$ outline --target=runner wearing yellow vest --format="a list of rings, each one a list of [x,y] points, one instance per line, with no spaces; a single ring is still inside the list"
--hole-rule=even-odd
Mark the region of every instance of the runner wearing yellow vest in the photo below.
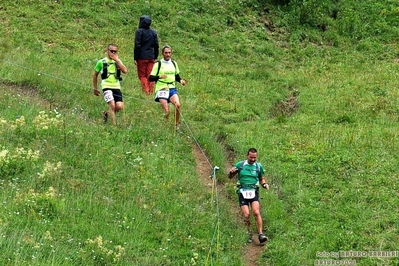
[[[178,94],[177,95],[176,82],[180,82],[182,86],[186,85],[186,80],[182,79],[179,74],[179,69],[177,63],[171,59],[172,55],[172,50],[170,46],[167,45],[162,48],[162,52],[163,58],[155,64],[150,75],[149,80],[156,82],[155,87],[155,101],[160,103],[163,109],[165,119],[168,119],[170,113],[168,103],[170,102],[174,105],[176,109],[175,116],[175,124],[177,130],[180,126],[180,108],[181,106]]]
[[[101,72],[101,86],[103,93],[104,99],[108,104],[108,110],[103,112],[104,122],[110,117],[112,124],[116,126],[116,119],[115,117],[117,112],[123,109],[123,101],[120,82],[121,81],[120,72],[126,74],[128,70],[119,58],[117,54],[117,46],[113,44],[109,44],[106,51],[107,55],[104,59],[98,60],[94,68],[93,81],[93,85],[94,93],[97,97],[101,94],[98,88],[98,77]]]

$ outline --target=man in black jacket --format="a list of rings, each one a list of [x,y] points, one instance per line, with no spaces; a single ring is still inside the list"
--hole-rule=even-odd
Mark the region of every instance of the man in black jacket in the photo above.
[[[154,64],[158,57],[159,51],[159,44],[157,32],[150,27],[152,22],[151,18],[148,16],[140,16],[139,27],[135,34],[134,55],[134,62],[137,67],[138,77],[142,86],[142,91],[148,95],[153,94],[154,88],[154,82],[149,82],[148,79]]]

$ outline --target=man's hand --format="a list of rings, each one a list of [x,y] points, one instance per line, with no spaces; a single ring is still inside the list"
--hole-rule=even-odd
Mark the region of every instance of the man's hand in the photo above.
[[[262,186],[263,188],[269,190],[269,184],[265,183],[263,183]]]
[[[100,95],[100,91],[97,89],[95,88],[93,89],[94,95],[99,96]]]
[[[238,171],[238,169],[234,167],[232,168],[231,168],[228,174],[229,179],[230,178],[234,177],[234,176]]]
[[[115,53],[109,52],[111,53],[108,53],[110,58],[114,60],[114,61],[118,61],[119,58],[117,54]]]

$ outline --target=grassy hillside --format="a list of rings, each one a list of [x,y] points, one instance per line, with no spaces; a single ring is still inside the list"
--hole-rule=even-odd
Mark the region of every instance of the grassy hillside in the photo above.
[[[0,82],[0,196],[1,200],[0,225],[0,265],[244,265],[245,228],[233,205],[237,206],[233,182],[225,179],[225,168],[231,154],[237,161],[243,158],[248,148],[254,146],[259,150],[259,159],[266,167],[272,189],[268,192],[262,191],[262,212],[265,219],[265,230],[270,239],[258,261],[258,265],[314,265],[320,260],[346,260],[357,265],[397,265],[399,256],[373,256],[372,251],[396,251],[398,246],[398,167],[397,160],[398,124],[397,59],[399,55],[396,43],[399,4],[395,1],[155,1],[6,1],[1,6],[0,46],[2,67]],[[172,122],[166,125],[162,119],[160,106],[142,94],[132,57],[134,33],[142,14],[150,15],[163,44],[171,44],[183,77],[190,83],[179,91],[185,128],[180,136],[174,132]],[[92,95],[91,75],[96,61],[104,55],[104,48],[109,43],[117,43],[121,58],[129,69],[122,86],[126,110],[118,115],[118,127],[102,124],[100,113],[107,107],[102,99]],[[225,188],[217,194],[214,187],[201,185],[192,150],[197,143],[205,153],[210,175],[214,164],[221,167],[215,178]],[[363,257],[345,256],[344,251],[362,251]]]

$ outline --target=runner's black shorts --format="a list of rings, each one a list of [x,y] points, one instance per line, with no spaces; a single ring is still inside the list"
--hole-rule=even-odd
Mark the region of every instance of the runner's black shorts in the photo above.
[[[258,201],[259,203],[259,192],[260,191],[256,190],[255,195],[255,197],[251,199],[245,199],[242,194],[238,192],[238,196],[239,204],[240,207],[245,205],[249,206],[253,203],[252,202]]]
[[[122,93],[120,89],[115,89],[105,88],[104,87],[103,92],[107,90],[113,91],[112,92],[114,99],[115,102],[123,102],[123,97]]]

